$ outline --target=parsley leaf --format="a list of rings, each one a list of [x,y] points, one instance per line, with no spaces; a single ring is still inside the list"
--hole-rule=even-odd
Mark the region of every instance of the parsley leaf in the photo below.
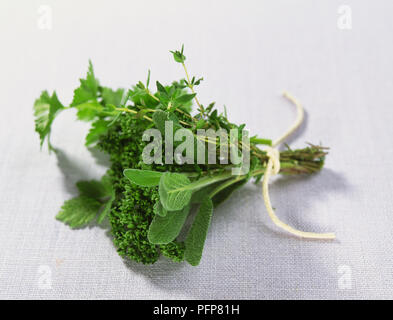
[[[41,148],[45,139],[47,136],[49,150],[53,149],[50,143],[50,139],[49,138],[51,130],[51,126],[53,121],[55,117],[64,107],[60,102],[55,92],[54,91],[51,97],[47,91],[43,91],[40,97],[35,101],[34,105],[35,127],[35,131],[39,134],[40,138],[40,143]]]
[[[101,181],[94,180],[88,181],[80,181],[76,183],[78,190],[79,188],[80,195],[65,202],[56,218],[71,226],[71,228],[81,227],[87,224],[91,221],[98,215],[97,222],[101,223],[109,212],[111,208],[112,204],[115,199],[115,194],[110,179],[107,175],[104,175]]]
[[[109,121],[99,119],[92,123],[92,126],[89,131],[85,139],[85,145],[88,146],[98,141],[100,136],[106,133],[108,129]]]
[[[103,105],[107,105],[110,104],[116,106],[120,105],[124,93],[124,89],[112,90],[113,89],[107,87],[103,87],[101,93],[103,101]]]
[[[99,84],[98,79],[95,78],[92,62],[89,59],[89,66],[87,74],[86,79],[80,79],[80,87],[74,90],[74,95],[73,100],[71,104],[71,106],[75,106],[83,103],[88,101],[95,100],[97,99],[98,93]]]
[[[77,113],[77,118],[82,121],[92,121],[104,111],[104,107],[99,103],[96,101],[92,101],[90,102],[82,103],[74,107],[78,110]]]
[[[93,180],[89,181],[80,181],[76,183],[76,185],[79,190],[80,194],[94,199],[99,200],[109,195],[110,194],[110,190],[108,190],[107,186],[102,183],[102,182],[96,180]]]
[[[112,204],[115,199],[115,193],[113,189],[111,192],[111,196],[101,209],[102,210],[97,219],[97,221],[99,224],[102,223],[102,222],[109,213],[112,206]]]
[[[80,86],[74,90],[74,94],[72,102],[70,106],[78,109],[77,115],[78,119],[84,121],[89,121],[93,120],[98,116],[102,115],[104,108],[102,104],[98,102],[99,92],[101,88],[99,86],[99,81],[95,77],[92,63],[89,59],[89,65],[87,74],[85,79],[80,79]],[[110,93],[108,90],[106,90],[107,100]],[[112,96],[109,100],[114,98]]]
[[[72,228],[80,227],[87,224],[94,219],[98,211],[102,204],[98,201],[89,197],[81,195],[83,196],[76,197],[66,201],[61,208],[61,210],[56,217],[59,220],[67,224]]]

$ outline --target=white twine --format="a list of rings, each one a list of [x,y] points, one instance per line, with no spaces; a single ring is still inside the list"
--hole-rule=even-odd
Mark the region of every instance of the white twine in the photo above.
[[[283,96],[293,103],[297,109],[297,117],[293,125],[279,138],[273,142],[272,147],[268,147],[266,150],[268,158],[269,158],[263,179],[262,190],[265,206],[271,219],[275,225],[294,235],[305,238],[318,239],[335,239],[335,233],[322,233],[306,232],[298,230],[290,226],[283,222],[276,216],[272,207],[269,195],[268,185],[270,177],[279,173],[280,169],[280,155],[279,151],[276,147],[292,134],[301,124],[304,118],[304,109],[298,101],[288,93],[284,91]]]

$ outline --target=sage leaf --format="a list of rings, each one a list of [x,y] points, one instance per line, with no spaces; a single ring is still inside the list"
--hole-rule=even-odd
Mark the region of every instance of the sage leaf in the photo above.
[[[212,200],[213,200],[214,207],[216,207],[220,204],[226,200],[230,197],[232,193],[241,187],[245,184],[246,184],[248,180],[247,179],[243,179],[245,180],[242,180],[233,184],[219,192],[214,196]]]
[[[158,200],[155,204],[153,208],[154,213],[157,215],[164,217],[166,216],[168,211],[164,209],[160,201]]]
[[[145,187],[151,187],[158,186],[160,181],[160,179],[163,174],[162,172],[148,170],[132,169],[125,169],[124,172],[124,176],[128,178],[131,182],[137,185]]]
[[[212,215],[213,211],[213,204],[211,198],[206,198],[204,202],[200,206],[197,214],[192,225],[185,242],[186,247],[185,252],[185,259],[193,266],[197,266],[200,262],[202,255],[204,245],[206,238]]]
[[[168,212],[166,216],[155,215],[150,225],[148,232],[148,239],[150,243],[155,244],[167,244],[174,240],[179,234],[183,226],[189,212],[190,207],[189,205],[178,211],[172,211]]]
[[[205,187],[196,191],[192,194],[191,203],[196,204],[200,204],[204,202],[205,200],[214,189],[221,184],[221,182],[217,182],[217,183],[212,184]]]
[[[159,193],[161,202],[164,208],[169,211],[174,211],[183,209],[186,205],[190,202],[193,191],[193,187],[188,187],[191,183],[189,179],[184,175],[176,173],[165,172],[161,177],[159,185]]]

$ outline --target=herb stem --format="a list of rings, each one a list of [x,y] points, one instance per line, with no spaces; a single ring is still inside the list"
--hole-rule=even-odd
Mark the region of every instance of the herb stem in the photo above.
[[[225,171],[213,176],[206,176],[187,185],[183,187],[174,189],[167,192],[170,193],[177,192],[187,190],[198,190],[204,187],[219,181],[225,180],[231,177],[232,175],[231,171]]]
[[[121,111],[132,113],[134,114],[138,114],[138,112],[134,110],[126,108],[116,108],[116,110]],[[153,120],[149,117],[145,115],[142,117],[152,122]]]
[[[158,102],[160,102],[160,101],[156,96],[152,94],[148,88],[146,88],[146,90],[149,96],[151,97]]]
[[[196,94],[195,93],[193,86],[191,83],[191,81],[186,67],[184,62],[182,62],[182,65],[184,69],[187,79],[188,83],[188,87],[191,89],[192,93]],[[199,102],[198,98],[195,96],[194,98],[199,108],[202,115],[205,115],[205,111],[203,107]]]
[[[233,184],[238,182],[244,179],[244,176],[237,176],[236,178],[232,179],[229,180],[219,186],[210,193],[209,198],[213,198],[216,194]]]

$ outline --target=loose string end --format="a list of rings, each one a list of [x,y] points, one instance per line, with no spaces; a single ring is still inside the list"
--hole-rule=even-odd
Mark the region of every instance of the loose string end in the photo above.
[[[271,219],[275,225],[292,234],[303,238],[312,239],[320,239],[331,240],[336,238],[335,233],[323,233],[305,232],[294,228],[284,223],[276,216],[272,207],[269,195],[268,186],[270,177],[279,173],[280,169],[280,157],[279,150],[275,147],[281,143],[299,127],[303,121],[304,117],[304,110],[301,104],[292,96],[288,92],[284,91],[283,96],[293,103],[297,109],[297,117],[293,125],[278,139],[273,142],[272,147],[268,147],[266,150],[268,158],[268,161],[262,184],[262,190],[265,206]]]

